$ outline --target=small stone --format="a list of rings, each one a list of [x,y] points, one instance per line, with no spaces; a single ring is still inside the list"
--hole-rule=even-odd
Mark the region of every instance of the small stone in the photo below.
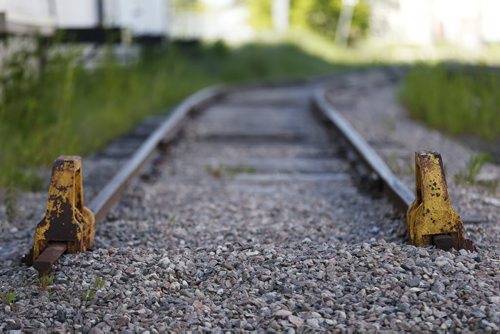
[[[408,281],[408,286],[413,287],[418,287],[420,283],[420,279],[418,277],[412,276]]]
[[[165,257],[161,259],[158,263],[159,266],[163,268],[168,268],[168,267],[170,263],[170,259],[167,257]]]
[[[343,320],[345,320],[347,317],[345,312],[343,311],[338,311],[339,318]]]
[[[438,256],[435,260],[435,264],[439,267],[444,267],[444,266],[449,264],[449,259],[443,256]]]
[[[447,314],[448,313],[441,311],[437,310],[436,309],[433,313],[434,316],[438,318],[442,318],[446,316]]]
[[[89,334],[104,334],[104,333],[102,329],[96,326],[96,327],[91,328],[89,332]]]
[[[482,312],[478,311],[474,311],[473,313],[472,311],[472,315],[477,318],[484,318],[487,316]]]
[[[301,327],[304,323],[304,320],[301,318],[293,315],[289,315],[291,316],[288,316],[288,321],[297,327]]]
[[[307,325],[312,327],[315,328],[319,327],[319,320],[316,318],[311,318],[306,320]]]
[[[229,262],[224,262],[224,267],[229,270],[233,270],[235,269],[234,265]]]
[[[287,317],[293,314],[291,313],[293,312],[291,312],[287,310],[278,310],[275,314],[275,316],[282,317]]]
[[[491,303],[495,304],[499,304],[500,302],[500,296],[493,296],[488,298],[490,302]]]
[[[422,257],[429,257],[429,253],[427,252],[428,251],[422,248],[419,248],[417,252],[419,256],[420,255]]]
[[[437,283],[434,283],[431,289],[432,291],[437,293],[441,293],[445,291],[445,286],[444,284],[440,282],[435,282]]]

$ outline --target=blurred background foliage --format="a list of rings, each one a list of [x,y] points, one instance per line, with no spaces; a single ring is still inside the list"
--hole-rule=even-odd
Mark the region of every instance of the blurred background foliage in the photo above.
[[[422,120],[429,125],[454,135],[467,134],[488,140],[500,139],[500,72],[496,69],[484,66],[454,66],[443,64],[432,65],[423,63],[413,67],[404,80],[400,93],[400,100],[413,118]]]
[[[305,29],[319,34],[333,40],[335,37],[337,27],[342,7],[343,0],[290,0],[290,21],[292,28],[296,28]],[[370,13],[369,6],[366,0],[359,0],[354,8],[351,25],[349,40],[350,44],[358,42],[364,38],[367,34],[369,26]],[[250,11],[250,22],[257,30],[267,30],[272,28],[272,14],[271,1],[267,0],[246,0]]]
[[[226,45],[223,41],[183,43],[169,42],[157,47],[142,47],[139,58],[125,65],[113,57],[112,45],[95,67],[86,69],[79,46],[59,48],[57,42],[44,56],[40,47],[22,49],[3,59],[0,77],[0,187],[12,186],[36,190],[41,186],[40,173],[59,155],[86,155],[94,153],[118,136],[125,133],[146,116],[166,111],[191,93],[209,85],[253,81],[296,79],[318,74],[329,74],[339,69],[401,63],[401,48],[387,46],[371,48],[362,42],[369,29],[370,13],[367,0],[358,1],[353,13],[349,41],[355,48],[340,47],[333,42],[343,0],[291,0],[290,17],[292,31],[279,37],[242,44]],[[413,59],[426,59],[426,63],[413,67],[403,82],[399,98],[412,117],[452,134],[469,134],[488,140],[500,140],[500,74],[488,68],[477,67],[473,70],[450,69],[447,65],[434,63],[456,53],[454,49],[436,48],[427,53],[417,54]],[[250,19],[253,25],[262,30],[273,30],[271,0],[240,0],[250,8]],[[197,11],[201,9],[199,0],[174,0],[174,5]],[[499,47],[491,46],[485,59],[498,64]],[[458,55],[467,61],[468,53],[461,51]],[[473,49],[474,60],[482,59]]]
[[[125,66],[119,63],[109,49],[100,63],[93,69],[84,68],[79,50],[52,52],[45,60],[43,68],[36,66],[39,55],[36,50],[22,49],[4,60],[3,69],[0,75],[0,141],[2,145],[0,157],[0,186],[12,185],[26,189],[36,190],[42,185],[38,171],[40,167],[50,165],[58,155],[86,155],[100,149],[113,139],[129,130],[147,115],[163,112],[197,90],[212,84],[297,78],[309,75],[331,72],[340,67],[305,52],[298,46],[290,43],[278,44],[251,43],[233,49],[220,42],[183,46],[168,44],[160,48],[144,48],[137,62]]]

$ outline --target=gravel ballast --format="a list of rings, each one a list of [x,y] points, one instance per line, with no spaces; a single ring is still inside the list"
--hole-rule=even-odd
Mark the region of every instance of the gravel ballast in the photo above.
[[[314,85],[293,86],[246,90],[230,96],[202,113],[184,128],[182,138],[170,148],[163,162],[154,169],[149,177],[135,182],[105,222],[97,226],[96,251],[66,255],[57,264],[53,280],[44,292],[40,287],[36,271],[18,264],[21,248],[13,249],[0,270],[0,291],[16,293],[13,305],[3,304],[0,313],[0,331],[40,331],[105,333],[112,331],[133,333],[184,332],[251,332],[266,333],[328,331],[384,331],[498,332],[500,327],[499,254],[494,241],[499,232],[475,231],[481,239],[478,252],[457,251],[447,252],[431,248],[417,248],[406,244],[403,218],[385,199],[361,192],[356,185],[349,164],[343,160],[334,137],[310,112],[309,102]]]

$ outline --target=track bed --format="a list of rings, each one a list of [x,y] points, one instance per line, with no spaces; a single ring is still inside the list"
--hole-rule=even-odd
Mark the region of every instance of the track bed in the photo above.
[[[32,268],[13,266],[1,274],[0,285],[3,290],[10,288],[17,292],[16,304],[0,310],[0,330],[21,329],[27,331],[41,328],[98,333],[112,331],[134,332],[191,331],[239,332],[252,331],[260,333],[359,330],[431,331],[498,330],[499,317],[498,282],[498,259],[493,250],[476,253],[461,251],[446,252],[431,248],[417,248],[405,244],[403,219],[384,198],[375,197],[361,191],[334,133],[310,110],[309,101],[314,84],[255,89],[230,94],[186,123],[182,135],[148,177],[133,184],[105,222],[97,226],[96,251],[65,256],[57,263],[54,281],[48,292],[39,292],[36,273]],[[96,276],[103,280],[102,286],[96,286]]]

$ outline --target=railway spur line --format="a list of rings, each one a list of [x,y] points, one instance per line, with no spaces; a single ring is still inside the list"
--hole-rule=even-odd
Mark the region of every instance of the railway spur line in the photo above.
[[[75,232],[72,241],[40,237],[40,248],[26,258],[44,276],[54,268],[70,278],[83,260],[83,271],[109,273],[112,284],[107,288],[116,292],[102,309],[107,310],[120,305],[120,298],[133,299],[135,288],[128,295],[121,291],[128,282],[147,282],[157,288],[156,304],[146,308],[142,328],[163,322],[167,330],[239,330],[243,331],[326,330],[353,328],[419,330],[446,329],[465,327],[474,310],[458,301],[446,312],[445,299],[430,304],[430,313],[412,313],[411,304],[424,308],[417,295],[428,290],[441,293],[461,278],[454,278],[442,289],[436,274],[450,267],[455,256],[464,257],[462,266],[474,262],[474,245],[465,239],[461,225],[454,225],[432,236],[424,236],[425,243],[444,249],[465,249],[454,255],[432,248],[418,248],[408,245],[406,213],[416,197],[390,170],[381,158],[325,99],[324,80],[278,84],[207,88],[193,95],[177,106],[88,205],[94,216],[96,236],[94,252],[84,252],[59,259],[63,253],[91,249],[93,242],[82,231],[79,249],[75,245]],[[478,329],[482,320],[489,319],[483,328],[495,328],[494,310],[482,308],[483,316],[470,323]],[[69,158],[74,164],[64,170],[77,179],[82,175],[77,159]],[[427,162],[438,157],[428,152],[415,155],[423,171]],[[105,269],[107,265],[118,266],[127,279],[114,281],[116,269]],[[421,180],[418,206],[424,202],[426,181]],[[208,321],[196,321],[188,316],[187,307]],[[40,228],[53,224],[49,210]],[[74,204],[80,214],[84,205],[77,199]],[[136,179],[147,168],[149,178]],[[101,264],[87,257],[103,258]],[[370,300],[381,309],[365,304]],[[213,311],[217,322],[209,320]],[[425,202],[432,211],[434,203]],[[419,317],[432,320],[418,322]],[[243,306],[249,298],[251,306]],[[439,178],[439,169],[432,182]],[[81,190],[78,186],[72,198]]]

